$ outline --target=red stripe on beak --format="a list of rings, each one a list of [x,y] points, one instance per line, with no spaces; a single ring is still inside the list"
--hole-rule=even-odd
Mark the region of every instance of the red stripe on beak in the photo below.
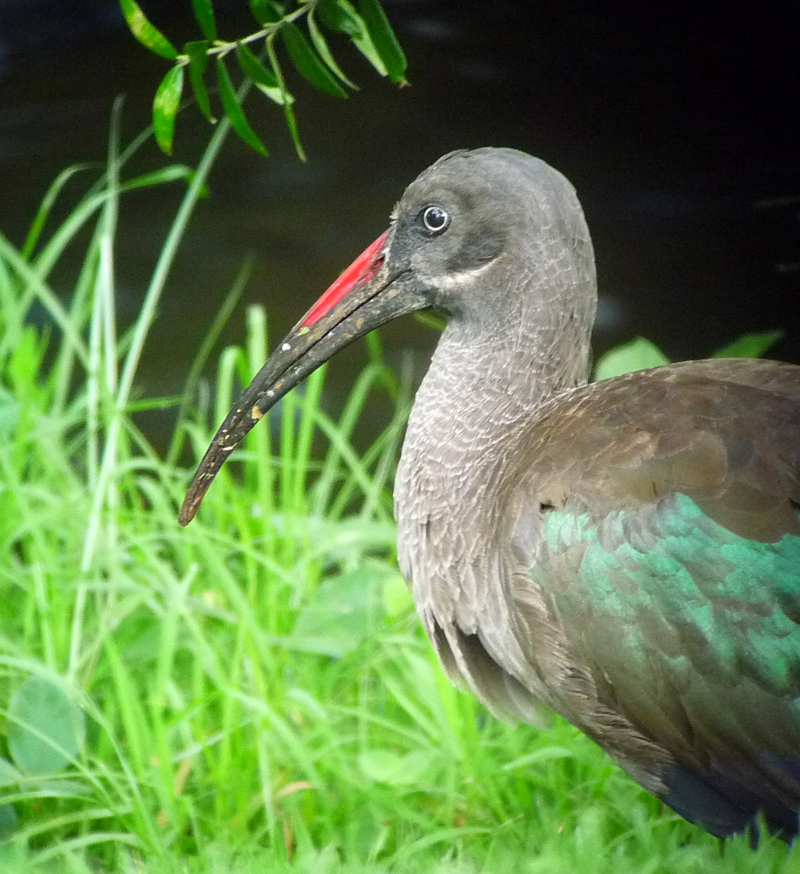
[[[311,326],[329,311],[353,289],[359,282],[371,279],[383,264],[384,256],[383,250],[389,232],[387,230],[369,246],[339,277],[322,295],[312,307],[297,326],[299,328]]]

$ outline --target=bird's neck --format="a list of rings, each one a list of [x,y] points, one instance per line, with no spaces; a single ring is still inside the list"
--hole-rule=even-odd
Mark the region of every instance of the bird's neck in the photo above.
[[[491,516],[510,456],[539,406],[556,393],[587,382],[589,351],[588,328],[576,326],[574,330],[540,320],[526,335],[522,326],[477,340],[467,324],[449,322],[434,353],[428,373],[416,395],[405,438],[395,486],[395,500],[401,555],[414,549],[419,527],[438,519],[437,525],[463,533],[474,526],[476,539],[492,535]]]
[[[398,555],[403,575],[409,583],[423,625],[453,679],[461,675],[485,701],[491,700],[491,690],[483,687],[464,660],[453,634],[478,635],[491,657],[513,678],[531,674],[525,653],[515,642],[502,565],[508,560],[503,523],[504,506],[513,486],[507,471],[514,469],[514,455],[542,404],[558,392],[586,382],[589,356],[588,329],[565,342],[564,333],[537,322],[533,337],[484,336],[476,343],[472,332],[452,321],[442,336],[412,409],[395,483],[395,510],[398,526]],[[547,700],[541,689],[534,696]]]
[[[469,480],[485,474],[486,469],[501,460],[513,441],[513,434],[529,424],[532,416],[542,403],[555,394],[587,382],[590,355],[588,330],[579,326],[570,332],[563,324],[551,325],[541,322],[527,334],[519,326],[514,333],[498,332],[497,338],[484,335],[476,342],[468,326],[453,321],[446,328],[433,355],[430,367],[417,393],[409,421],[402,454],[401,471],[405,476],[424,474],[429,480],[451,479],[450,488],[442,497],[453,497],[461,487],[470,487]]]

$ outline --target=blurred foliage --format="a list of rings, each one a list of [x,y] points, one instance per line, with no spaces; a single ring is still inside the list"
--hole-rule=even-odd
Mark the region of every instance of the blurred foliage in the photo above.
[[[593,372],[593,380],[598,381],[631,372],[669,364],[669,359],[652,341],[638,336],[632,340],[614,347],[599,357]],[[783,332],[778,330],[767,331],[744,334],[714,351],[711,356],[715,358],[760,358],[770,350],[783,337]]]
[[[279,3],[272,0],[248,0],[256,30],[233,40],[222,40],[218,35],[212,0],[193,0],[193,9],[201,38],[186,42],[181,53],[147,18],[135,0],[120,0],[120,5],[129,28],[136,39],[154,53],[174,63],[157,88],[153,106],[153,119],[156,138],[161,149],[168,154],[172,152],[176,119],[188,74],[189,83],[200,111],[212,123],[216,122],[206,78],[213,60],[221,110],[242,140],[262,155],[269,154],[260,137],[247,120],[243,107],[243,98],[251,86],[283,109],[289,131],[299,156],[305,158],[293,109],[294,97],[287,88],[276,46],[281,42],[292,66],[313,86],[334,97],[345,98],[355,86],[338,64],[329,45],[329,36],[345,36],[379,74],[401,85],[405,83],[406,59],[387,18],[378,0],[360,0],[357,7],[348,0],[309,0],[297,3]],[[229,70],[234,66],[241,81],[236,86]]]

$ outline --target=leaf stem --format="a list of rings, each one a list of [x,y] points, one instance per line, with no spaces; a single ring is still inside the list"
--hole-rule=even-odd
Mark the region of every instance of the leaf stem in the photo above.
[[[269,25],[254,33],[235,41],[228,41],[216,40],[212,46],[208,48],[206,54],[210,57],[215,54],[223,58],[232,51],[240,44],[248,44],[266,38],[280,30],[284,26],[297,20],[312,11],[317,4],[318,0],[310,0],[279,21]],[[178,54],[175,61],[176,65],[186,65],[191,61],[188,53]]]

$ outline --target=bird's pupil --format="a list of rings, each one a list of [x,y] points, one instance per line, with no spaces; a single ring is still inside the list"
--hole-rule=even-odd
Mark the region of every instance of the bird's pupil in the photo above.
[[[425,209],[423,216],[423,222],[428,231],[435,232],[443,230],[448,220],[448,213],[440,207],[432,206]]]

